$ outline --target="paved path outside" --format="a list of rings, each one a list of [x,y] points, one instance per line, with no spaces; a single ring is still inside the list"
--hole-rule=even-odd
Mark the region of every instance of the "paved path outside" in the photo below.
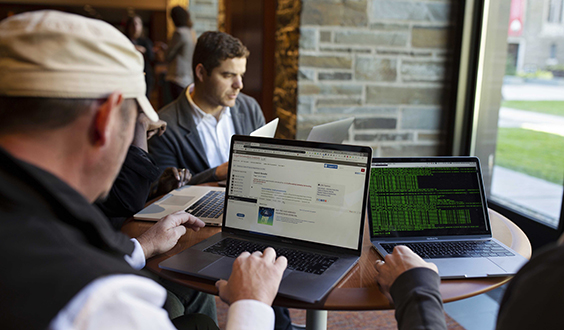
[[[492,197],[500,199],[511,204],[517,205],[541,216],[548,223],[552,225],[557,225],[560,217],[561,206],[563,194],[563,185],[559,185],[518,172],[498,166],[494,166],[491,193]]]
[[[520,84],[503,84],[502,91],[503,100],[536,100],[540,101],[549,100],[559,100],[564,101],[564,86],[558,85],[551,85],[537,84],[524,83]]]
[[[499,112],[498,127],[513,127],[522,128],[564,136],[564,117],[560,116],[540,113],[530,111],[520,110],[502,107]]]

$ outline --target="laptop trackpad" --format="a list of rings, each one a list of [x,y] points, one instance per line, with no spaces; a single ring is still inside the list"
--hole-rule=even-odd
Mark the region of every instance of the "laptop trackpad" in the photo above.
[[[218,278],[227,280],[231,274],[233,262],[236,260],[228,257],[223,257],[209,265],[198,272],[200,274],[210,277],[214,278]],[[289,275],[293,270],[286,269],[283,274],[282,279]]]
[[[439,259],[426,260],[436,264],[439,270],[439,274],[441,278],[450,277],[456,278],[473,277],[486,277],[490,274],[498,274],[504,271],[499,266],[485,258],[441,258]]]
[[[235,259],[227,257],[223,257],[218,260],[212,263],[198,272],[198,273],[209,277],[223,279],[227,280],[231,273],[233,263]]]

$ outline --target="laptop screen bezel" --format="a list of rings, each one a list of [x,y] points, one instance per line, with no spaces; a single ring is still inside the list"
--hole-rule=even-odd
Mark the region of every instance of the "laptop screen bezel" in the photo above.
[[[370,203],[370,190],[367,205],[369,232],[371,240],[384,241],[396,241],[399,239],[406,241],[412,240],[431,239],[437,238],[442,240],[455,239],[492,238],[491,225],[489,217],[487,202],[479,158],[472,156],[454,156],[452,157],[373,157],[371,168],[375,168],[374,164],[383,163],[409,163],[418,162],[422,163],[433,162],[443,162],[466,163],[471,162],[476,165],[481,203],[482,201],[482,211],[486,230],[478,233],[463,235],[422,235],[404,234],[401,232],[395,232],[396,235],[385,236],[375,235],[373,230],[372,211]]]
[[[361,218],[360,227],[358,231],[359,238],[357,248],[353,249],[308,241],[273,235],[269,235],[227,226],[226,221],[226,212],[229,196],[229,188],[230,182],[229,178],[231,174],[232,166],[233,149],[236,142],[250,142],[274,144],[310,148],[320,148],[338,151],[360,152],[368,154],[365,169],[367,174],[364,181],[364,193],[362,205],[362,210],[365,211],[367,206],[369,181],[370,177],[370,169],[372,157],[372,150],[370,147],[316,142],[295,140],[291,140],[257,137],[238,135],[234,135],[231,140],[228,174],[224,205],[224,215],[222,225],[222,231],[239,235],[244,235],[262,236],[270,241],[285,244],[295,245],[317,249],[322,249],[328,252],[342,253],[360,256],[362,251],[364,230],[366,218],[366,212],[361,212]]]

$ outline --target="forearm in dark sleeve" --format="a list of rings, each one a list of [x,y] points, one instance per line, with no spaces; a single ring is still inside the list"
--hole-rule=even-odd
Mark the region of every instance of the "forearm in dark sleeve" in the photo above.
[[[127,154],[126,159],[106,199],[95,204],[107,215],[115,229],[119,229],[126,218],[130,217],[139,211],[144,207],[149,191],[152,182],[158,178],[159,170],[145,152],[139,148],[131,146]]]
[[[446,325],[441,296],[439,291],[440,279],[437,273],[432,270],[425,268],[416,268],[408,271],[399,276],[392,286],[390,292],[394,301],[396,311],[395,315],[398,323],[398,329],[402,330],[421,329],[431,329],[435,330],[446,329]]]
[[[208,182],[213,182],[218,181],[218,179],[215,175],[216,167],[215,168],[211,168],[192,176],[192,177],[188,184],[193,185],[195,185]]]
[[[166,168],[171,167],[181,168],[186,167],[179,163],[176,153],[178,152],[173,149],[170,139],[167,135],[168,132],[165,132],[165,134],[161,136],[156,136],[152,138],[148,141],[148,145],[149,153],[155,161],[160,171],[160,175]]]

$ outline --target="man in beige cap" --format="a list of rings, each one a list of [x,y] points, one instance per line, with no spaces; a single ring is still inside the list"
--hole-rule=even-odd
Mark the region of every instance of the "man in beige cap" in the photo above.
[[[0,183],[0,262],[3,270],[0,274],[0,323],[3,329],[109,329],[173,329],[173,325],[162,307],[167,292],[137,270],[143,267],[145,259],[171,249],[188,228],[197,230],[204,225],[200,220],[184,212],[175,213],[161,220],[137,239],[130,239],[111,228],[106,218],[91,203],[107,194],[119,170],[132,139],[139,110],[154,122],[159,118],[145,96],[142,57],[122,34],[107,23],[53,11],[42,11],[17,15],[0,22]],[[234,271],[229,281],[218,281],[220,297],[231,304],[227,328],[272,327],[274,315],[270,306],[275,296],[286,262],[283,257],[277,259],[272,248],[263,252],[245,253],[234,263]],[[189,316],[177,321],[186,326],[216,327],[204,317]]]

